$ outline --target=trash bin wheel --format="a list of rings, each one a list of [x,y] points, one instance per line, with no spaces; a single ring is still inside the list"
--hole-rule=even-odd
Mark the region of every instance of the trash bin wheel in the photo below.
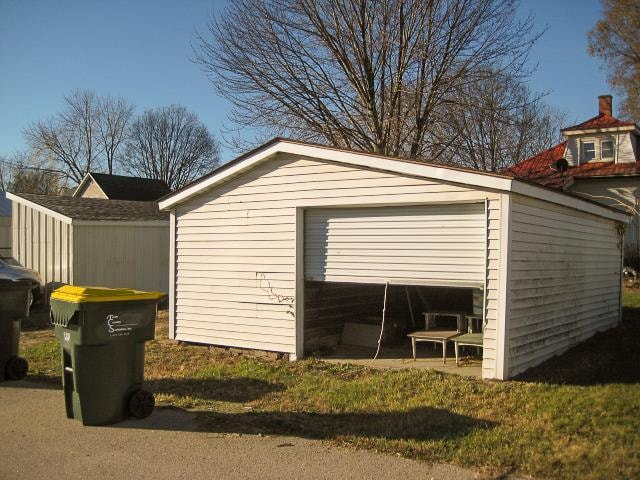
[[[155,404],[155,399],[152,393],[141,389],[134,392],[131,396],[128,403],[128,410],[130,415],[135,418],[142,419],[148,417],[153,411]]]
[[[5,368],[5,378],[8,380],[14,380],[12,381],[22,380],[26,375],[28,371],[28,362],[23,357],[13,356],[6,361]]]

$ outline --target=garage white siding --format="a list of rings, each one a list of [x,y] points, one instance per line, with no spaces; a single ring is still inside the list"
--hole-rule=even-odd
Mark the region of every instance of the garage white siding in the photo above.
[[[502,195],[498,198],[488,201],[488,222],[487,263],[487,286],[485,312],[485,318],[486,322],[483,341],[483,351],[482,374],[483,378],[494,378],[498,375],[497,366],[498,352],[499,304],[501,292],[499,287],[501,252],[501,245],[502,199],[506,195]]]
[[[39,272],[46,287],[48,293],[60,283],[73,283],[73,229],[72,225],[28,206],[14,201],[12,219],[12,247],[13,257],[24,267],[31,268]]]
[[[613,327],[619,319],[620,298],[621,238],[615,221],[518,195],[512,195],[512,217],[508,330],[509,373],[510,377],[553,356],[586,339],[598,331]]]
[[[484,287],[487,225],[484,202],[472,204],[432,205],[366,208],[312,208],[305,211],[305,278],[309,280],[339,282],[370,283],[386,283],[412,285]]]
[[[296,216],[301,207],[311,212],[312,207],[417,205],[430,203],[483,202],[486,197],[498,200],[499,194],[481,191],[448,183],[290,155],[284,155],[266,162],[216,188],[179,206],[175,211],[176,222],[175,295],[175,337],[180,340],[296,353],[295,287],[296,283]],[[493,258],[499,256],[499,243],[490,240]],[[491,281],[490,288],[497,288],[497,283]],[[495,298],[498,293],[490,291],[489,296]]]
[[[169,292],[169,227],[168,222],[149,222],[149,226],[142,222],[132,225],[102,222],[74,225],[74,282],[80,285],[97,285],[113,288],[133,288],[141,290]]]

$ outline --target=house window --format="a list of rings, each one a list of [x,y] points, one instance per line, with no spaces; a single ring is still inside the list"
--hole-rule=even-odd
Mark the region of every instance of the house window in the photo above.
[[[583,161],[586,162],[590,161],[595,159],[596,155],[595,154],[595,142],[583,142],[582,144],[583,156]]]
[[[612,140],[606,140],[601,142],[601,158],[604,159],[610,159],[614,157],[614,141]]]

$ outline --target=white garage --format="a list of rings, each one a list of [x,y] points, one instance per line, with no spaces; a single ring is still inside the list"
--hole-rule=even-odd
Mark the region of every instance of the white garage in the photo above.
[[[46,299],[55,288],[63,284],[88,285],[167,292],[169,283],[168,272],[169,221],[167,213],[159,210],[156,201],[132,201],[16,193],[7,193],[13,204],[12,227],[12,256],[23,266],[36,270],[44,283]]]
[[[473,291],[482,293],[483,344],[482,375],[486,378],[508,378],[619,322],[621,302],[621,236],[628,217],[613,209],[507,177],[276,139],[228,164],[160,201],[160,208],[171,211],[170,337],[183,341],[283,352],[296,360],[317,347],[337,344],[347,319],[374,314],[384,285],[408,294],[427,303],[458,302],[469,310]],[[402,335],[417,322],[413,314],[399,329]]]

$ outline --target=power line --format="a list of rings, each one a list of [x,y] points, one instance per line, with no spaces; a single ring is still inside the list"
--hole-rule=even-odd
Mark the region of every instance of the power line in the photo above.
[[[24,165],[6,160],[0,160],[0,163],[19,169],[23,169],[39,171],[64,175],[64,173],[59,170],[49,169],[48,168],[36,167]]]

